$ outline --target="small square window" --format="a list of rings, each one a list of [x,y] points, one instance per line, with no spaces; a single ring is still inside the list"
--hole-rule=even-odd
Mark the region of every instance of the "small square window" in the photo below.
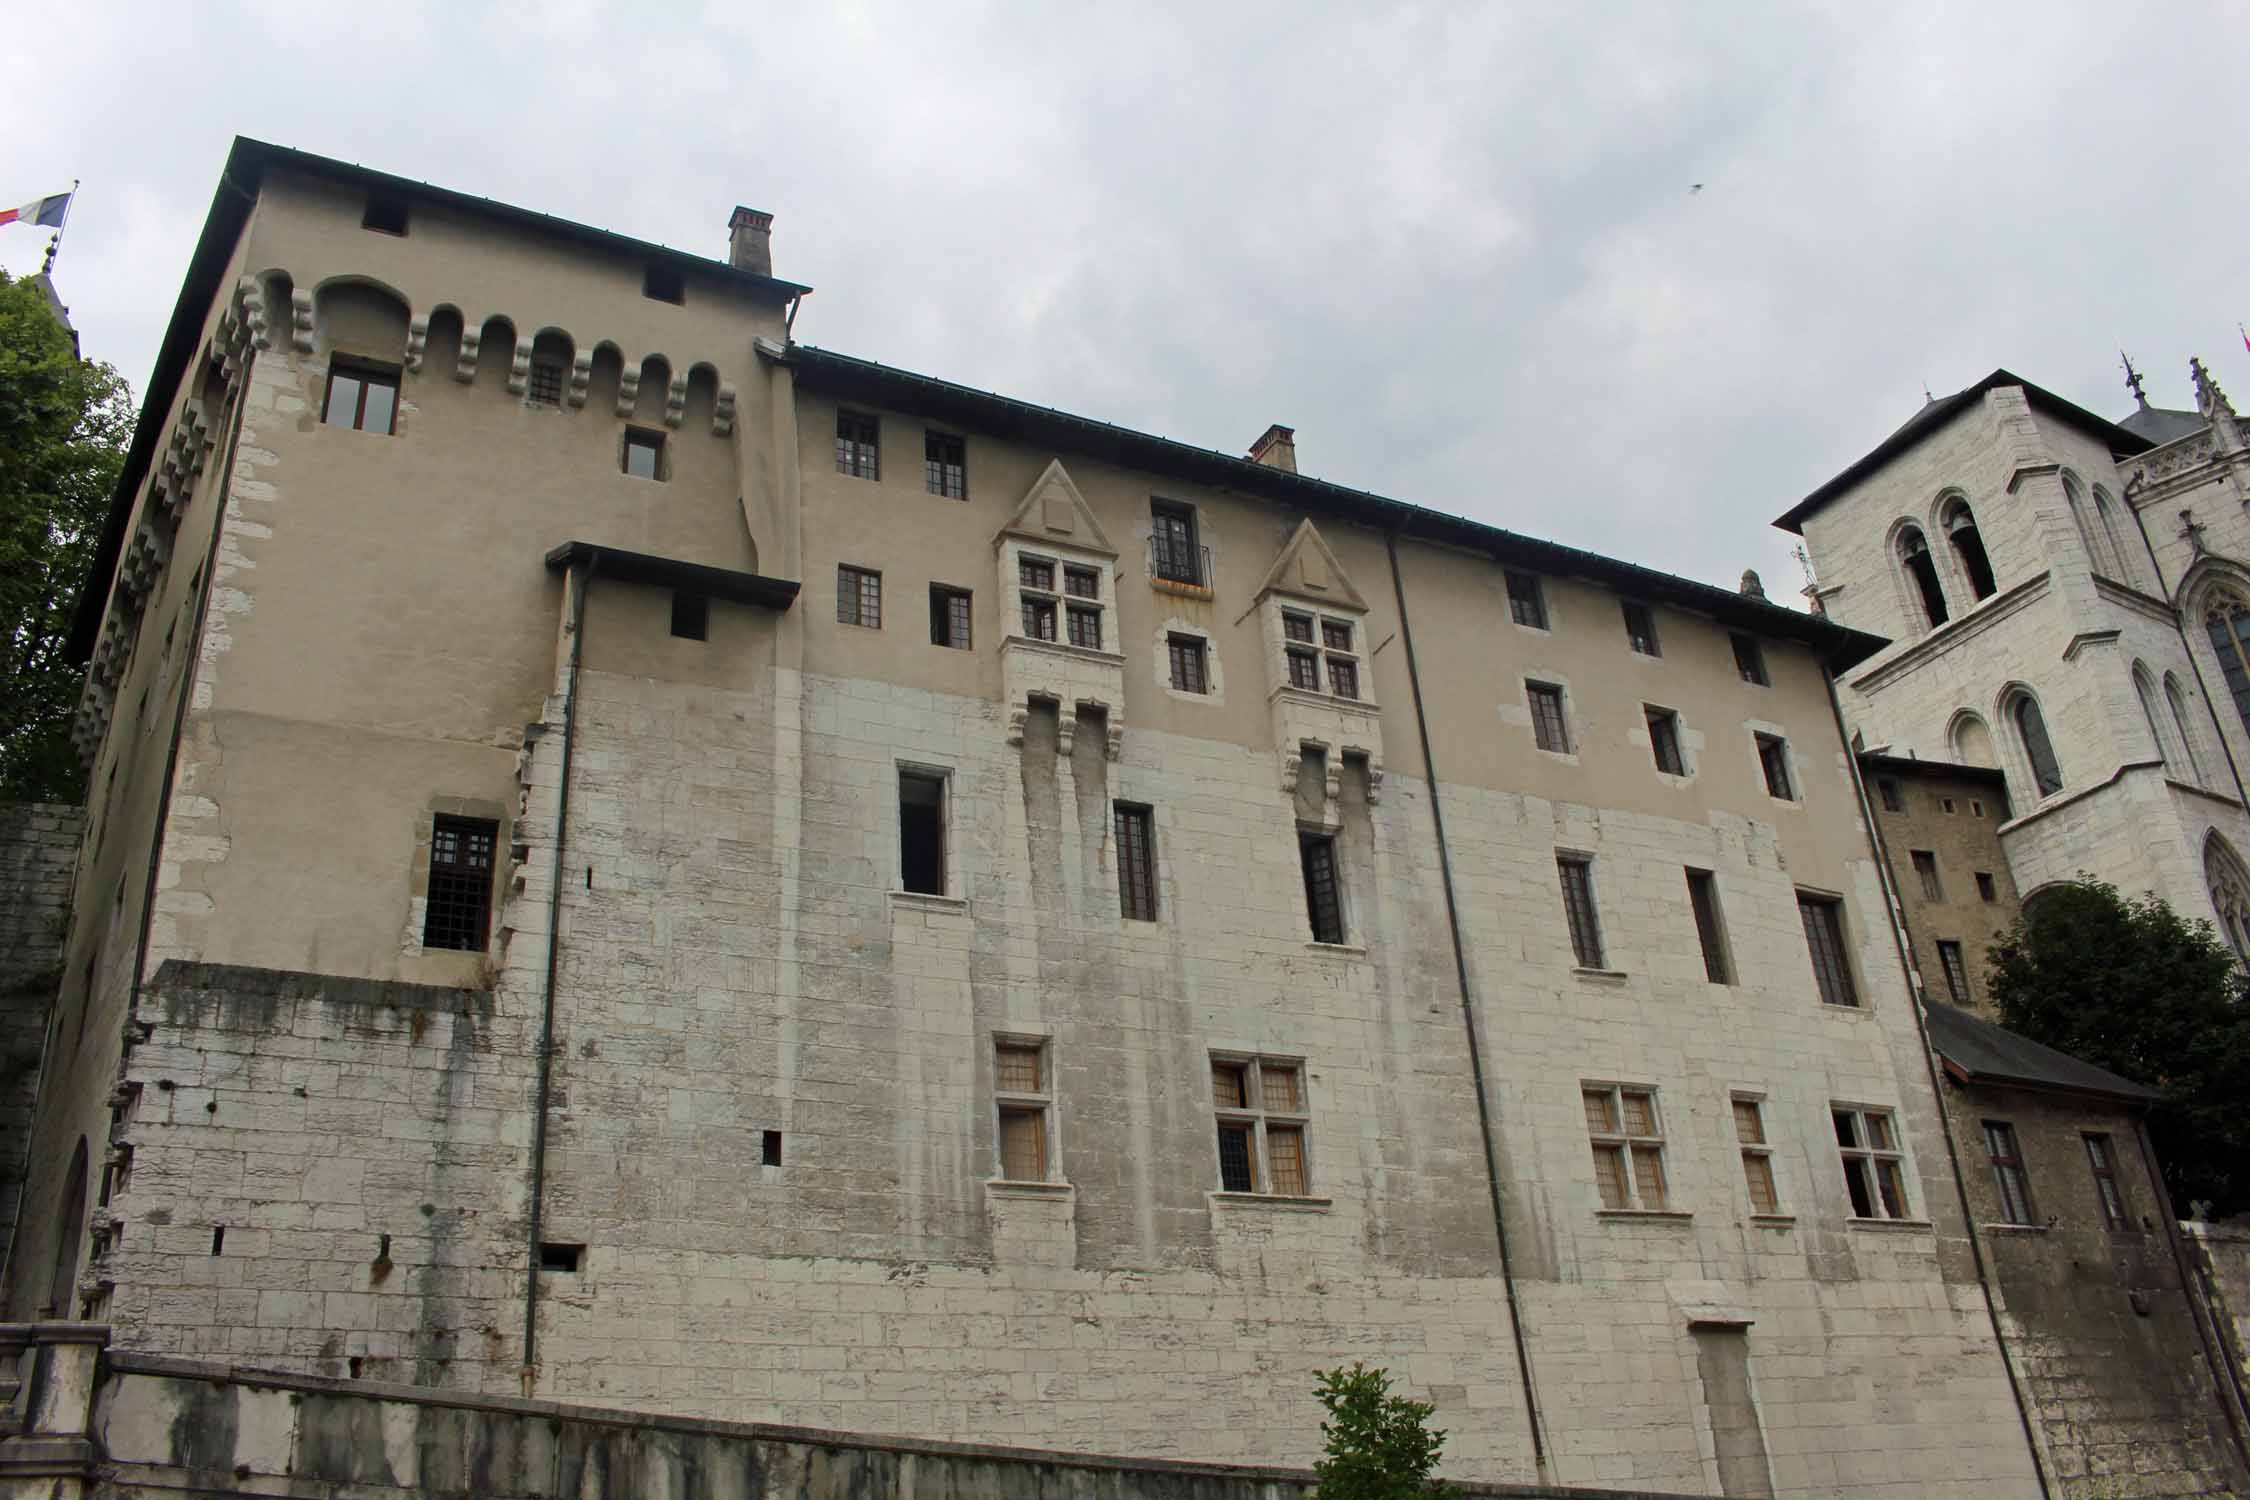
[[[837,589],[837,622],[878,630],[882,624],[881,597],[881,573],[848,565],[839,565]]]
[[[1168,652],[1171,687],[1178,691],[1200,695],[1209,693],[1208,644],[1204,637],[1174,633],[1168,637]]]
[[[1622,605],[1623,620],[1630,647],[1636,653],[1652,657],[1661,657],[1661,651],[1652,611],[1648,605],[1626,600]]]
[[[559,359],[535,357],[530,364],[526,402],[534,406],[556,408],[561,405],[566,376],[566,366]]]
[[[1541,580],[1534,574],[1508,569],[1504,575],[1511,616],[1514,623],[1530,628],[1545,630],[1549,628]]]
[[[1055,566],[1051,561],[1022,556],[1019,560],[1019,585],[1022,589],[1050,593],[1054,592]]]
[[[972,595],[970,591],[934,583],[930,588],[931,640],[933,645],[963,650],[971,650]]]
[[[707,639],[708,617],[708,598],[704,595],[676,590],[672,598],[671,633],[674,637],[702,642]]]
[[[1941,807],[1944,814],[1953,815],[1957,811],[1955,799],[1945,796],[1941,801]]]
[[[622,471],[629,476],[652,480],[662,480],[663,456],[666,435],[641,429],[628,428],[625,433]]]
[[[582,1269],[585,1247],[581,1244],[550,1241],[542,1241],[539,1247],[539,1268],[543,1273],[574,1274]]]
[[[1291,649],[1286,652],[1290,685],[1295,688],[1313,692],[1320,691],[1319,655],[1313,650]]]
[[[363,228],[373,231],[396,236],[406,236],[409,229],[409,215],[408,204],[404,198],[388,194],[370,194],[363,216]]]
[[[396,370],[338,360],[332,364],[323,409],[324,423],[388,435],[394,432],[399,389],[399,374]]]
[[[1753,636],[1738,632],[1731,635],[1733,653],[1740,679],[1752,685],[1769,686],[1770,680],[1760,642]]]
[[[1067,565],[1063,570],[1064,593],[1073,598],[1096,601],[1099,597],[1099,572],[1095,569]]]
[[[685,296],[684,277],[676,268],[658,265],[650,265],[645,268],[643,293],[646,298],[674,304],[684,304]]]
[[[958,436],[930,430],[925,434],[925,467],[926,487],[929,493],[953,499],[966,499],[965,458],[965,440]]]
[[[1022,604],[1024,634],[1031,639],[1053,641],[1057,639],[1057,608],[1054,599],[1025,595]]]

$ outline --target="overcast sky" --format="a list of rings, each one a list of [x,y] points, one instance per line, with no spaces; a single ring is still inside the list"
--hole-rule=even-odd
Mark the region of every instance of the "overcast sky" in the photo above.
[[[2238,398],[2250,398],[2250,362],[2235,324],[2250,317],[2250,4],[2102,4],[1415,6],[1372,20],[1345,6],[712,6],[550,3],[516,12],[392,1],[383,5],[48,6],[7,94],[2,204],[84,183],[57,272],[87,350],[143,386],[230,139],[239,132],[720,257],[735,202],[774,212],[776,273],[817,287],[796,327],[806,342],[1238,453],[1272,421],[1295,425],[1305,472],[1731,586],[1747,564],[1789,599],[1803,580],[1771,518],[1939,395],[2003,366],[2112,418],[2131,410],[2117,363],[2120,342],[2145,369],[2157,405],[2191,406],[2184,362],[2199,352]],[[45,234],[0,227],[0,265],[36,270]]]

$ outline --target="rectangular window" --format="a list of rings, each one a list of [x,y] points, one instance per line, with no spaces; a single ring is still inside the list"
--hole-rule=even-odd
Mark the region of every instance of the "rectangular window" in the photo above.
[[[1652,611],[1647,605],[1626,600],[1622,605],[1623,620],[1630,647],[1634,652],[1653,657],[1662,656]]]
[[[2107,1226],[2111,1231],[2126,1231],[2132,1228],[2131,1219],[2116,1177],[2110,1136],[2104,1133],[2085,1133],[2083,1139]]]
[[[1949,816],[1956,813],[1956,804],[1954,799],[1949,797],[1940,798],[1941,811]]]
[[[668,267],[652,265],[644,269],[644,297],[675,304],[684,304],[685,293],[683,276],[678,270]]]
[[[839,409],[835,450],[837,471],[842,474],[872,480],[879,479],[878,420],[876,416]]]
[[[1740,679],[1752,685],[1769,686],[1770,680],[1760,642],[1753,636],[1738,632],[1731,635],[1733,653]]]
[[[837,622],[875,629],[881,628],[881,576],[879,572],[839,564],[837,591]]]
[[[1196,513],[1192,506],[1161,500],[1152,500],[1151,563],[1157,578],[1194,585],[1205,584],[1200,547],[1198,543]]]
[[[1567,754],[1571,748],[1565,715],[1563,689],[1557,685],[1526,681],[1527,702],[1530,709],[1538,748]]]
[[[1576,963],[1582,968],[1599,969],[1604,968],[1604,955],[1591,877],[1591,859],[1578,855],[1557,855],[1557,865],[1565,914]]]
[[[1977,872],[1975,878],[1980,901],[1988,904],[1997,902],[1997,894],[1995,876],[1990,872]]]
[[[1753,1215],[1777,1215],[1780,1211],[1770,1149],[1762,1116],[1762,1103],[1756,1098],[1737,1095],[1731,1101],[1734,1122],[1752,1208]]]
[[[1903,1159],[1892,1115],[1888,1111],[1833,1105],[1832,1117],[1853,1217],[1901,1219],[1910,1217],[1903,1170]]]
[[[1858,1003],[1847,958],[1840,900],[1799,892],[1798,905],[1821,1000],[1828,1004],[1856,1007]]]
[[[1536,575],[1509,569],[1504,576],[1513,623],[1545,631],[1549,627],[1541,580]]]
[[[1680,740],[1679,718],[1676,711],[1644,704],[1645,717],[1651,740],[1652,754],[1657,769],[1665,774],[1684,775],[1685,769]]]
[[[1790,772],[1786,740],[1761,733],[1756,735],[1757,748],[1767,790],[1772,796],[1785,800],[1797,800]]]
[[[1970,805],[1972,816],[1982,819],[1985,815],[1985,808],[1981,800],[1971,799]]]
[[[1581,1088],[1602,1208],[1606,1210],[1660,1212],[1669,1208],[1663,1157],[1663,1139],[1652,1090],[1589,1083]]]
[[[1895,813],[1904,811],[1904,800],[1902,784],[1895,778],[1886,777],[1878,779],[1878,788],[1883,809]]]
[[[926,487],[929,493],[955,499],[966,499],[965,460],[965,440],[958,436],[928,430],[925,440],[925,467]]]
[[[409,210],[405,199],[386,195],[370,194],[363,215],[362,228],[382,233],[403,237],[409,233]]]
[[[1101,611],[1097,608],[1072,603],[1067,609],[1068,639],[1071,644],[1089,649],[1100,650],[1102,645]]]
[[[1972,1004],[1972,996],[1963,958],[1962,947],[1958,941],[1940,940],[1937,946],[1951,1002],[1963,1006]]]
[[[496,822],[437,814],[433,821],[426,892],[424,948],[482,952],[487,946],[497,832]]]
[[[1309,920],[1314,941],[1326,944],[1345,943],[1336,841],[1333,835],[1300,833],[1300,851]]]
[[[994,1091],[997,1111],[1000,1176],[1007,1181],[1048,1181],[1049,1110],[1053,1099],[1048,1085],[1044,1044],[1029,1041],[1003,1040],[995,1045]]]
[[[1054,590],[1055,566],[1051,561],[1028,557],[1019,557],[1019,586],[1024,590],[1052,594]]]
[[[1167,638],[1171,686],[1178,691],[1206,695],[1209,691],[1208,675],[1207,642],[1203,637],[1174,633]]]
[[[1942,901],[1944,897],[1935,855],[1933,851],[1923,850],[1910,850],[1910,859],[1923,896],[1931,901]]]
[[[1115,806],[1115,816],[1121,916],[1129,920],[1152,921],[1158,920],[1154,844],[1153,813],[1151,808],[1119,802]]]
[[[1311,649],[1292,649],[1287,651],[1290,686],[1312,692],[1320,691],[1319,654]]]
[[[930,588],[931,644],[968,651],[972,645],[971,629],[973,597],[971,591],[933,583]]]
[[[1063,570],[1064,592],[1074,599],[1097,600],[1099,596],[1099,572],[1094,569],[1067,565]]]
[[[1212,1075],[1222,1191],[1305,1197],[1311,1190],[1306,1136],[1309,1125],[1309,1106],[1301,1060],[1262,1058],[1240,1060],[1213,1058]]]
[[[670,634],[677,638],[699,641],[707,640],[708,620],[708,598],[703,595],[682,591],[675,591],[672,598]]]
[[[339,362],[332,365],[323,411],[325,423],[388,435],[393,433],[400,379],[397,371]]]
[[[1310,645],[1314,640],[1314,623],[1312,617],[1284,611],[1282,619],[1285,641]]]
[[[2012,1125],[2005,1121],[1984,1120],[1981,1125],[2002,1215],[2000,1222],[2018,1225],[2035,1224],[2034,1211],[2021,1156]]]
[[[1037,597],[1026,594],[1022,603],[1023,632],[1028,637],[1036,640],[1053,641],[1057,639],[1057,608],[1054,599]]]
[[[898,791],[902,889],[909,892],[937,895],[946,894],[946,779],[942,774],[901,769],[898,776]]]
[[[1345,699],[1358,699],[1357,663],[1347,658],[1331,656],[1329,664],[1331,691],[1334,696]]]
[[[1731,982],[1723,935],[1715,877],[1711,871],[1690,868],[1685,872],[1694,917],[1708,980],[1713,983],[1726,984]]]
[[[665,440],[664,434],[629,428],[625,432],[622,459],[622,471],[629,476],[652,480],[662,480],[662,462]]]
[[[534,358],[530,365],[527,398],[530,405],[554,408],[561,405],[566,373],[566,368],[560,360],[548,358]]]
[[[1322,649],[1327,658],[1330,692],[1336,697],[1356,700],[1359,696],[1358,664],[1354,648],[1354,627],[1350,621],[1323,618],[1320,623]]]

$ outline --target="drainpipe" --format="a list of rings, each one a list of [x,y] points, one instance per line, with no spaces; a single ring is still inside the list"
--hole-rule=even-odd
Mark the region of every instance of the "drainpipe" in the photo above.
[[[2217,1344],[2205,1318],[2210,1309],[2203,1293],[2205,1282],[2200,1272],[2190,1268],[2179,1230],[2178,1218],[2163,1180],[2143,1112],[2133,1117],[2136,1142],[2145,1170],[2156,1194],[2169,1246],[2182,1280],[2182,1290],[2206,1360],[2213,1373],[2214,1395],[2220,1406],[2237,1454],[2246,1468],[2250,1468],[2250,1442],[2246,1442],[2243,1421],[2243,1394],[2236,1365]]]
[[[2160,588],[2171,610],[2176,631],[2206,707],[2213,731],[2237,789],[2239,799],[2246,810],[2250,810],[2250,789],[2246,789],[2243,774],[2228,741],[2186,631],[2180,602],[2171,600],[2171,585],[2166,581],[2142,512],[2132,504],[2132,492],[2144,482],[2145,474],[2137,471],[2134,479],[2125,487],[2123,498],[2136,523]]]
[[[1511,1330],[1524,1393],[1535,1466],[1543,1481],[1548,1471],[1542,1424],[1512,1267],[1492,1120],[1481,1053],[1478,1022],[1467,966],[1463,935],[1442,812],[1439,778],[1426,717],[1413,636],[1396,546],[1398,530],[1385,536],[1409,675],[1419,738],[1428,779],[1429,799],[1477,1106],[1480,1133]]]
[[[1858,811],[1868,835],[1896,949],[1910,982],[1909,1001],[1955,1188],[1981,1293],[2043,1498],[2052,1496],[2033,1421],[1997,1309],[1988,1266],[1977,1230],[1935,1051],[1929,1036],[1917,969],[1912,957],[1903,905],[1894,883],[1886,846],[1863,778],[1858,755],[1853,752],[1833,674],[1824,670],[1834,724],[1847,756]]]
[[[520,1378],[523,1395],[528,1398],[536,1388],[536,1319],[540,1271],[544,1174],[550,1094],[566,839],[575,733],[575,707],[581,667],[586,602],[600,558],[597,551],[582,570],[573,569],[569,579],[573,592],[570,653],[563,707],[562,757],[554,835],[548,940],[543,991],[527,1222],[525,1314]]]

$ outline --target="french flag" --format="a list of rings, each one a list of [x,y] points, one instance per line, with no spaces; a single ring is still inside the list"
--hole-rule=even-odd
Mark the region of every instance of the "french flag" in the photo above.
[[[44,197],[12,208],[0,209],[0,225],[20,222],[42,227],[60,227],[63,223],[72,194],[66,193]]]

